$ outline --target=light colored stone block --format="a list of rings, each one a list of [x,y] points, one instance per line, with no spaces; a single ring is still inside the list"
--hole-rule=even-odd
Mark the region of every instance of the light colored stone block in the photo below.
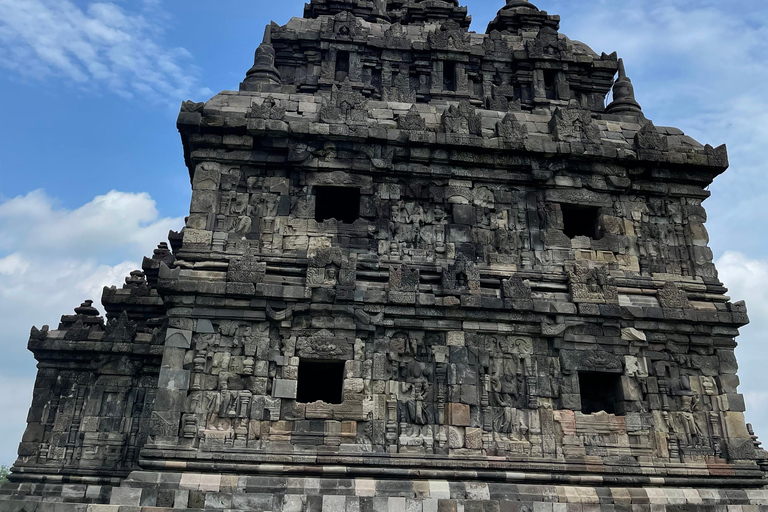
[[[325,495],[327,496],[323,496],[322,507],[322,512],[345,512],[345,508],[346,496]]]
[[[463,331],[451,331],[447,333],[447,346],[465,346],[465,335]]]
[[[191,347],[192,331],[168,328],[166,332],[165,346],[170,347],[189,349]]]
[[[441,499],[450,499],[450,487],[448,481],[440,480],[429,480],[429,488],[430,498],[435,499],[435,508],[437,505],[436,500]]]
[[[276,398],[292,399],[296,399],[297,393],[297,380],[275,379],[273,385],[273,397]]]
[[[422,503],[422,512],[438,512],[438,498],[425,498]]]
[[[182,490],[199,490],[202,475],[198,473],[183,473],[180,481],[179,488]]]
[[[390,497],[389,500],[388,512],[405,512],[406,501],[404,497]]]
[[[303,512],[305,505],[305,497],[301,495],[295,495],[287,494],[283,496],[283,501],[282,512]]]
[[[110,500],[110,505],[131,506],[140,506],[142,489],[138,488],[116,487],[112,489]]]
[[[200,491],[213,492],[219,492],[220,488],[221,480],[221,474],[201,474],[199,489]]]
[[[371,479],[365,479],[359,478],[355,480],[355,495],[361,497],[370,497],[375,496],[376,491],[375,480]]]
[[[448,424],[455,426],[470,426],[470,406],[466,404],[454,403],[447,404]]]

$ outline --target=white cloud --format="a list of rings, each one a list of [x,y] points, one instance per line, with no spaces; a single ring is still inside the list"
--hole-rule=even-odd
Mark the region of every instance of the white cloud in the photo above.
[[[729,287],[729,293],[733,301],[746,300],[751,323],[742,329],[738,339],[737,358],[740,364],[739,375],[741,379],[740,391],[745,395],[747,406],[747,420],[753,423],[756,432],[764,441],[768,441],[768,408],[764,407],[768,400],[768,394],[766,390],[765,369],[768,365],[768,353],[764,345],[764,334],[768,326],[768,260],[752,259],[740,253],[731,251],[725,253],[716,262],[721,280]]]
[[[12,463],[25,421],[35,370],[33,357],[25,349],[30,326],[47,324],[56,329],[61,314],[69,314],[85,299],[92,299],[99,305],[103,286],[120,285],[129,272],[140,267],[142,255],[150,255],[157,243],[166,239],[169,229],[179,230],[183,225],[183,219],[161,218],[154,202],[147,193],[127,193],[112,191],[72,210],[57,207],[55,200],[38,190],[0,203],[0,326],[0,347],[4,351],[0,363],[0,389],[19,389],[13,398],[0,394],[0,465]],[[12,381],[15,388],[5,388],[6,383]]]
[[[55,251],[56,257],[68,256],[83,257],[92,259],[119,253],[124,254],[126,250],[135,255],[137,251],[148,251],[159,241],[165,239],[169,229],[179,229],[179,219],[160,219],[154,200],[146,193],[127,193],[112,191],[96,197],[90,202],[74,210],[57,209],[56,201],[39,189],[24,195],[0,203],[0,251],[23,251],[25,255],[40,252]]]
[[[23,259],[21,255],[17,253],[14,253],[4,258],[0,259],[0,274],[11,275],[19,273],[24,273],[29,267],[29,263]]]
[[[768,317],[768,261],[750,258],[738,252],[728,251],[719,258],[716,264],[718,268],[720,278],[729,288],[729,294],[735,300],[747,300],[750,314],[753,321],[765,321]]]
[[[0,322],[6,321],[25,330],[34,322],[55,324],[61,314],[68,313],[86,297],[99,301],[103,285],[120,284],[129,271],[139,268],[142,256],[149,255],[158,242],[166,240],[169,229],[179,229],[183,224],[183,219],[161,218],[154,202],[148,194],[111,191],[74,210],[58,208],[55,200],[39,190],[0,203]],[[15,344],[20,342],[7,338]]]
[[[31,79],[61,78],[72,83],[87,87],[99,87],[128,98],[137,94],[155,101],[176,102],[195,96],[205,96],[211,92],[199,87],[198,70],[191,63],[191,56],[184,48],[165,48],[161,42],[162,28],[156,23],[159,1],[145,1],[143,7],[152,17],[146,16],[141,12],[125,9],[113,2],[91,2],[82,8],[71,0],[0,0],[0,66]]]
[[[768,403],[768,392],[764,391],[749,391],[744,393],[746,402],[750,410],[750,416],[752,412],[763,410]],[[759,427],[757,431],[760,431]]]
[[[4,412],[0,420],[0,465],[10,465],[14,462],[16,454],[16,448],[21,439],[26,427],[26,418],[32,398],[32,392],[34,384],[34,374],[27,377],[5,377],[0,374],[0,389],[5,390],[0,395],[0,411]]]

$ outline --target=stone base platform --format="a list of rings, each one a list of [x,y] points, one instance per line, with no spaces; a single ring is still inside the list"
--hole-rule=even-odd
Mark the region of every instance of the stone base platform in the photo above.
[[[635,487],[583,486],[471,481],[379,479],[367,478],[322,478],[136,471],[119,487],[79,484],[6,484],[0,496],[0,512],[156,512],[176,510],[256,511],[271,512],[609,512],[678,512],[693,511],[716,512],[749,512],[768,511],[768,488],[747,489],[639,486]]]

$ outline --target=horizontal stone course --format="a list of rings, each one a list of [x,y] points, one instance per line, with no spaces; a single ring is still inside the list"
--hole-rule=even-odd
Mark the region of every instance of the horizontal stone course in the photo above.
[[[173,505],[158,506],[156,500],[154,504],[133,505],[141,495],[141,489],[127,488],[113,488],[111,505],[57,504],[57,510],[87,510],[97,512],[121,512],[127,507],[133,507],[142,512],[158,512],[162,509],[249,510],[279,511],[304,510],[317,506],[321,512],[336,510],[366,510],[370,507],[384,507],[388,510],[430,511],[436,509],[493,510],[509,510],[512,503],[520,510],[527,506],[532,510],[610,510],[628,506],[628,510],[670,511],[731,509],[746,506],[746,510],[768,510],[768,495],[764,489],[735,490],[731,489],[713,489],[699,490],[690,488],[668,489],[650,487],[634,488],[603,488],[471,483],[440,481],[405,481],[357,480],[351,495],[335,485],[325,485],[325,479],[299,479],[284,480],[283,490],[275,493],[222,492],[214,491],[175,491]],[[4,497],[0,501],[0,510],[26,510],[30,512],[45,510],[47,504]],[[325,490],[319,494],[312,493],[319,488]],[[376,497],[370,495],[375,488]]]

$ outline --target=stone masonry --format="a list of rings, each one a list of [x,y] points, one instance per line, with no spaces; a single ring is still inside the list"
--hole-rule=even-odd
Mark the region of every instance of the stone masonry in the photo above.
[[[28,345],[39,363],[34,397],[10,482],[0,490],[0,512],[157,512],[174,509],[298,512],[535,512],[768,510],[768,456],[745,421],[734,350],[739,328],[748,322],[745,304],[731,302],[717,276],[705,226],[708,185],[729,166],[725,147],[703,146],[675,128],[657,127],[643,115],[621,60],[558,34],[559,19],[522,0],[508,0],[483,35],[468,31],[470,17],[455,0],[311,0],[301,18],[269,26],[238,92],[225,91],[204,103],[184,102],[177,120],[193,192],[187,223],[118,287],[103,288],[104,319],[88,300],[53,328],[32,329]]]

